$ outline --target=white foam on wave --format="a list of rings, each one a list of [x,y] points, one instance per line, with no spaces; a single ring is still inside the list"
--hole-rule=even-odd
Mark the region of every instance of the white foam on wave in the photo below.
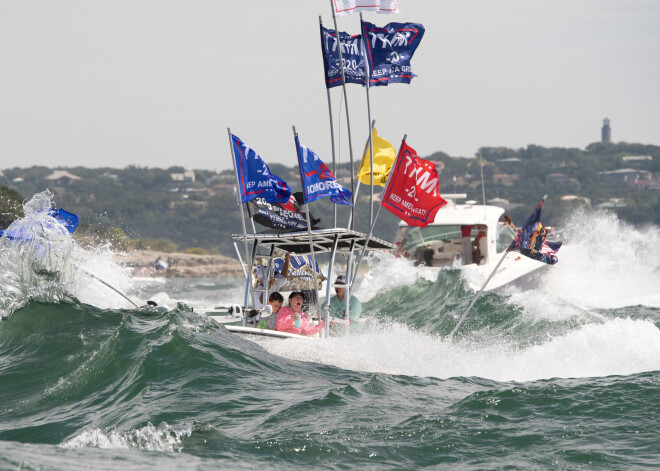
[[[601,323],[587,324],[557,338],[548,338],[546,342],[519,349],[499,343],[483,345],[452,342],[440,337],[411,330],[403,324],[383,323],[362,334],[311,342],[298,342],[294,340],[271,340],[261,343],[269,352],[293,360],[308,361],[336,366],[348,370],[375,372],[391,374],[441,378],[474,376],[500,381],[528,381],[553,378],[599,377],[613,375],[623,375],[660,370],[660,330],[649,320],[611,319]]]
[[[105,432],[97,428],[86,430],[61,444],[62,448],[84,448],[125,449],[133,449],[149,451],[172,452],[180,452],[182,448],[182,439],[192,435],[192,424],[185,424],[175,428],[164,422],[157,427],[149,423],[142,428],[121,432],[114,430]]]
[[[72,257],[72,269],[67,281],[67,290],[81,302],[102,308],[115,309],[130,308],[134,306],[122,296],[126,296],[138,305],[143,305],[144,301],[131,293],[134,287],[130,274],[130,269],[123,266],[120,262],[122,258],[121,252],[114,252],[109,244],[97,247],[83,247],[76,245]]]
[[[657,250],[660,245],[660,228],[650,225],[640,229],[621,221],[613,213],[577,211],[568,218],[561,231],[564,244],[559,252],[559,263],[544,271],[541,281],[541,289],[579,306],[601,308],[617,308],[627,306],[643,305],[651,307],[660,307],[660,257]]]
[[[398,286],[411,285],[420,279],[432,282],[437,279],[437,271],[427,267],[416,267],[409,259],[402,257],[396,257],[392,254],[383,252],[376,254],[365,259],[369,267],[369,271],[357,277],[356,279],[358,286],[354,293],[362,302],[368,301],[378,294],[379,292],[388,291]]]

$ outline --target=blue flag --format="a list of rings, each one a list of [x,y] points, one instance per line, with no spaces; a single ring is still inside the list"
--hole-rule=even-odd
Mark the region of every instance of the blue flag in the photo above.
[[[424,34],[425,30],[421,24],[415,23],[390,23],[382,27],[378,27],[371,23],[363,21],[361,25],[367,56],[370,71],[369,86],[386,86],[390,83],[404,83],[409,84],[415,75],[412,71],[410,61]]]
[[[241,202],[245,203],[255,198],[259,197],[264,199],[269,202],[278,203],[287,203],[291,195],[291,190],[288,184],[276,176],[271,173],[268,167],[259,155],[236,136],[232,134],[232,140],[238,180]]]
[[[295,139],[298,157],[299,167],[303,189],[303,197],[304,203],[312,202],[324,197],[329,196],[332,202],[340,204],[352,205],[351,198],[353,194],[339,184],[331,170],[321,160],[315,153],[300,143],[298,136],[296,134]]]
[[[49,215],[58,220],[67,230],[71,234],[75,231],[78,225],[79,221],[79,216],[75,214],[69,212],[61,208],[57,210],[52,209],[49,211]]]
[[[346,83],[365,84],[364,67],[364,57],[362,53],[362,40],[361,35],[352,36],[344,32],[340,32],[339,36],[342,49],[342,56],[344,67],[344,75]],[[321,32],[321,41],[325,74],[326,88],[331,88],[342,85],[339,53],[336,35],[335,31],[324,27],[320,24]]]
[[[507,252],[513,251],[517,251],[528,257],[542,262],[548,264],[554,264],[558,262],[558,258],[556,254],[562,244],[561,242],[546,242],[547,231],[544,225],[540,221],[542,207],[544,200],[541,200],[534,211],[520,230],[516,237],[507,250]]]
[[[73,234],[77,227],[79,222],[79,216],[61,208],[57,210],[51,208],[48,212],[49,215],[55,219],[65,227],[69,234]],[[6,231],[0,230],[0,237],[4,236],[10,240],[32,240],[34,232],[34,226],[23,226],[19,224],[18,226],[14,227],[10,226]]]

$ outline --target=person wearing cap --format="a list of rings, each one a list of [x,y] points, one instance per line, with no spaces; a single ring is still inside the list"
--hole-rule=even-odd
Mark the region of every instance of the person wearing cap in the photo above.
[[[361,302],[353,295],[350,296],[349,305],[349,312],[347,316],[345,314],[345,302],[346,288],[336,286],[335,288],[336,296],[333,296],[330,300],[330,317],[348,320],[350,327],[350,331],[354,332],[359,329],[359,321],[362,310]],[[339,275],[335,281],[335,285],[346,285],[346,277],[343,275]]]
[[[317,325],[310,325],[304,312],[302,312],[302,307],[304,300],[304,294],[300,291],[293,291],[289,296],[289,306],[283,307],[279,309],[276,320],[276,327],[277,331],[292,333],[300,335],[313,335],[325,327],[325,322],[322,322]],[[295,327],[297,317],[300,319],[299,327]]]

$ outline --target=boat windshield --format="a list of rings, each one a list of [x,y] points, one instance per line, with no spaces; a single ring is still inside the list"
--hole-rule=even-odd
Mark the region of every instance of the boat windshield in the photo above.
[[[496,245],[496,252],[501,253],[507,249],[516,236],[516,232],[509,226],[504,225],[500,230],[498,234]]]
[[[460,225],[431,225],[424,228],[414,227],[402,227],[397,240],[401,242],[401,250],[412,260],[419,264],[436,267],[461,265],[472,263],[474,248],[471,243],[479,233],[477,226],[473,226],[470,239],[465,247]]]
[[[460,226],[457,225],[453,226],[428,226],[424,228],[412,227],[402,228],[402,230],[407,230],[404,236],[402,244],[405,251],[412,253],[417,247],[439,241],[455,239],[461,239],[461,231]]]

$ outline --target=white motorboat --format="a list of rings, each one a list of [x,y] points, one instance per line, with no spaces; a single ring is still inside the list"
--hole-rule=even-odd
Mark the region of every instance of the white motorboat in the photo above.
[[[268,281],[274,274],[274,260],[286,252],[293,255],[325,254],[329,261],[326,272],[301,270],[297,275],[287,276],[288,282],[295,290],[303,290],[309,295],[311,302],[305,314],[315,322],[322,320],[329,324],[329,308],[323,309],[318,301],[318,292],[325,290],[327,303],[330,295],[330,289],[336,285],[329,280],[334,280],[335,259],[337,255],[345,258],[347,268],[342,271],[350,275],[359,265],[360,257],[356,256],[365,250],[393,250],[397,246],[383,240],[358,232],[342,228],[312,230],[308,232],[292,232],[235,234],[231,237],[238,241],[247,241],[251,246],[251,255],[246,268],[246,280],[245,305],[253,305],[254,293],[267,292],[264,287],[269,285]],[[228,308],[206,309],[194,310],[210,317],[217,322],[223,324],[229,332],[245,335],[253,335],[280,338],[292,338],[311,339],[329,335],[325,328],[324,334],[311,337],[264,328],[261,321],[267,317],[273,315],[270,306],[266,306],[262,309],[252,309],[236,305]],[[265,280],[256,280],[254,267],[265,262]],[[346,285],[349,300],[352,281]],[[337,323],[349,323],[340,319],[332,319]]]
[[[494,269],[517,234],[512,228],[499,222],[505,210],[498,206],[477,204],[474,200],[459,204],[455,200],[466,198],[466,194],[442,195],[448,203],[438,211],[433,222],[424,228],[409,226],[402,220],[399,224],[399,232],[397,238],[398,254],[409,257],[421,265],[439,269],[460,269],[469,287],[475,291],[481,288],[483,284]],[[485,288],[486,291],[495,290],[511,283],[529,279],[529,275],[547,265],[513,252],[506,257]],[[469,229],[469,238],[463,237]],[[479,236],[480,229],[484,237]]]

